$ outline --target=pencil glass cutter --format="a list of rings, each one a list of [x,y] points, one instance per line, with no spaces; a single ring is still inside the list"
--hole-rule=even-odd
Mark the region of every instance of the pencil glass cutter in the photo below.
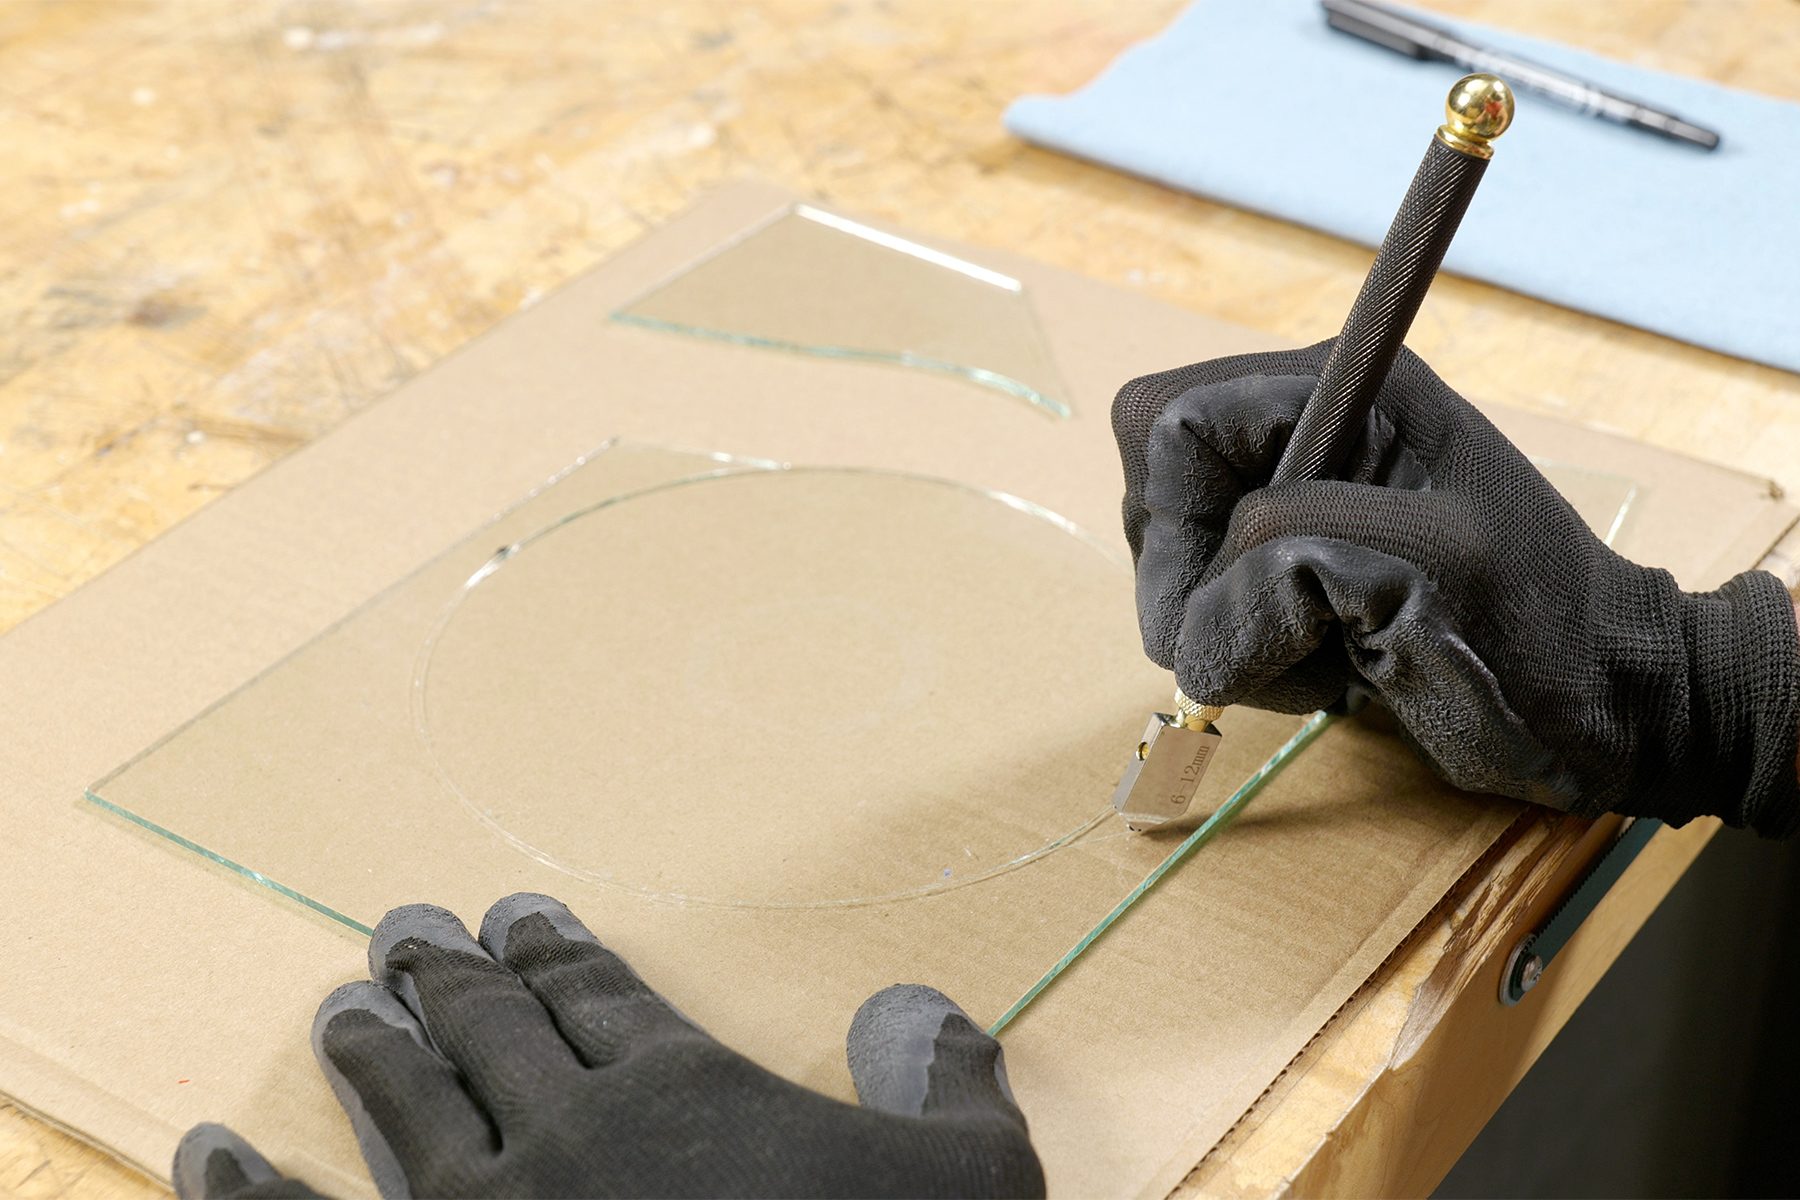
[[[1432,139],[1341,332],[1331,350],[1274,473],[1270,486],[1330,477],[1358,435],[1493,153],[1491,144],[1511,123],[1515,104],[1509,87],[1494,75],[1474,74],[1457,81],[1445,102],[1446,119]],[[1176,689],[1176,714],[1154,714],[1117,787],[1113,805],[1133,831],[1190,823],[1200,815],[1193,802],[1221,737],[1213,726],[1223,709],[1199,704]]]

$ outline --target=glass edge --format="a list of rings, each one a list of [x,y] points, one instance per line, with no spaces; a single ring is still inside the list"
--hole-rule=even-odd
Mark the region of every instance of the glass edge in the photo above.
[[[1632,510],[1640,494],[1639,484],[1631,482],[1629,487],[1602,539],[1605,546],[1612,547]]]
[[[291,900],[365,936],[372,936],[373,928],[321,903],[282,883],[224,856],[104,798],[94,788],[84,789],[83,800],[102,810],[166,840],[244,878]]]
[[[1262,790],[1263,786],[1318,738],[1334,721],[1333,715],[1319,710],[1306,719],[1300,727],[1184,840],[1149,871],[1147,875],[1016,1000],[986,1031],[995,1039],[1047,991],[1117,923],[1137,907],[1167,875],[1179,868],[1234,820]]]
[[[609,315],[614,323],[726,344],[779,351],[795,355],[832,360],[902,366],[947,375],[1021,399],[1034,408],[1064,421],[1074,416],[1068,404],[1016,378],[989,369],[935,359],[902,351],[879,351],[820,343],[804,343],[664,320],[620,309]]]
[[[1615,480],[1624,486],[1624,494],[1605,530],[1592,530],[1605,546],[1612,547],[1637,501],[1642,495],[1643,486],[1637,479],[1614,471],[1551,457],[1527,454],[1527,461],[1555,488],[1555,482],[1548,477],[1552,470],[1580,471],[1592,476]]]

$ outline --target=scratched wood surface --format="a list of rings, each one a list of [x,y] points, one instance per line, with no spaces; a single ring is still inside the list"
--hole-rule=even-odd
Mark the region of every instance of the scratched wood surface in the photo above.
[[[1000,130],[1002,106],[1021,92],[1069,90],[1174,15],[1176,0],[625,2],[539,2],[27,3],[0,3],[0,96],[8,150],[0,238],[0,291],[11,317],[0,339],[0,631],[28,617],[259,469],[331,428],[410,376],[674,213],[709,183],[756,175],[925,232],[1015,249],[1209,313],[1309,342],[1335,329],[1361,280],[1369,254],[1345,243],[1027,148]],[[1800,485],[1800,379],[1461,280],[1443,280],[1408,341],[1444,373],[1487,398],[1584,420]],[[1432,6],[1647,64],[1800,100],[1800,6],[1785,0],[1432,0]],[[0,1103],[0,1192],[35,1197],[160,1195],[161,1188]],[[1308,1110],[1350,1108],[1360,1086],[1346,1077]]]

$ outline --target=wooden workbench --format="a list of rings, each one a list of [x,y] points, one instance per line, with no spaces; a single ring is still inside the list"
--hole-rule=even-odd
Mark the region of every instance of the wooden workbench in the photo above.
[[[1016,94],[1071,89],[1174,15],[1177,0],[954,3],[950,0],[541,3],[14,3],[0,6],[0,87],[6,92],[8,148],[0,281],[12,318],[0,363],[0,630],[29,617],[205,503],[685,206],[698,190],[729,177],[759,176],[928,233],[1011,249],[1305,343],[1336,329],[1368,266],[1367,250],[1025,147],[1000,130],[999,112]],[[1189,1178],[1187,1188],[1211,1194],[1429,1191],[1703,844],[1709,828],[1664,833],[1507,1026],[1495,1028],[1489,962],[1500,937],[1596,844],[1570,823],[1537,817],[1520,825]],[[1458,279],[1441,281],[1408,341],[1443,373],[1485,399],[1558,414],[1800,485],[1800,379]],[[1649,64],[1800,100],[1800,8],[1786,0],[1432,1],[1432,6]],[[28,1197],[164,1195],[163,1190],[0,1101],[0,1192]]]

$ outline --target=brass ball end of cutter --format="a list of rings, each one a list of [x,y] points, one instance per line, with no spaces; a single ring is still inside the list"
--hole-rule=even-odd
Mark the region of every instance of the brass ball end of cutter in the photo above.
[[[1515,103],[1511,88],[1501,78],[1488,74],[1472,74],[1461,79],[1453,86],[1446,100],[1446,122],[1438,131],[1438,138],[1455,149],[1484,158],[1491,156],[1490,142],[1504,133],[1514,119]]]

